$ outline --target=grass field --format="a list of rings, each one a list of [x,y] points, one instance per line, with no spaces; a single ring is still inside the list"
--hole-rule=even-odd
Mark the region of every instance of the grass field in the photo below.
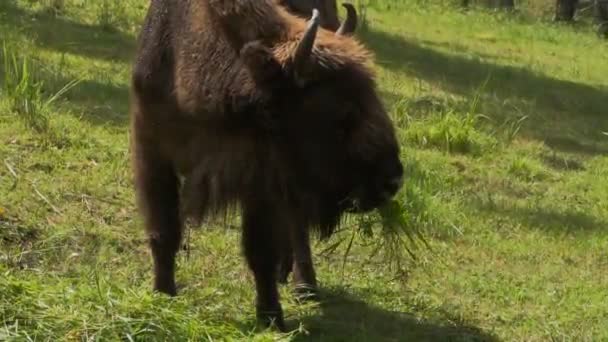
[[[608,112],[608,45],[599,41],[591,27],[555,25],[542,20],[478,11],[462,12],[417,1],[372,1],[366,11],[367,25],[358,35],[376,54],[380,89],[398,127],[409,178],[402,195],[409,205],[408,220],[422,227],[433,250],[418,249],[416,260],[407,259],[397,270],[359,238],[344,261],[345,242],[333,253],[321,253],[334,242],[350,239],[352,230],[346,230],[327,243],[314,246],[324,302],[297,306],[287,288],[281,288],[290,335],[254,331],[253,281],[239,250],[239,229],[229,227],[194,229],[187,236],[188,252],[180,253],[178,277],[180,296],[171,299],[151,292],[151,263],[141,223],[135,211],[128,147],[128,79],[135,38],[149,1],[58,0],[50,1],[0,0],[0,85],[0,340],[18,341],[133,340],[454,341],[608,341]]]

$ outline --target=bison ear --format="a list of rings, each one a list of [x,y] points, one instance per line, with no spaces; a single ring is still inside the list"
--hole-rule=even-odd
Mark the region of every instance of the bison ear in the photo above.
[[[240,58],[247,68],[256,83],[261,86],[271,86],[282,76],[282,68],[280,64],[276,59],[271,49],[263,45],[261,41],[257,40],[244,44],[240,51]]]

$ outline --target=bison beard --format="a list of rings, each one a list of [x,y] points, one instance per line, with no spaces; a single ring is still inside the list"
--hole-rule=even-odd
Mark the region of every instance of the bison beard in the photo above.
[[[319,28],[319,16],[316,9],[308,22],[289,13],[274,0],[152,0],[141,33],[132,77],[131,106],[132,155],[138,203],[149,238],[154,265],[154,289],[172,295],[176,294],[174,277],[175,259],[185,219],[199,220],[237,208],[241,210],[244,254],[255,278],[258,319],[267,326],[272,320],[281,329],[285,329],[277,289],[277,280],[285,280],[292,264],[295,287],[315,294],[316,280],[309,244],[309,230],[316,227],[323,237],[329,236],[345,211],[363,212],[377,207],[392,197],[400,188],[403,170],[393,126],[376,92],[372,74],[366,64],[371,61],[369,52],[353,38]]]

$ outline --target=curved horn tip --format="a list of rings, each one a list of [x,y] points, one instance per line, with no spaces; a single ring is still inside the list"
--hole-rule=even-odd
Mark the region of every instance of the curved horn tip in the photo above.
[[[310,24],[317,24],[317,26],[320,22],[320,13],[318,9],[314,8],[312,10],[312,16],[310,20],[309,21]]]
[[[307,27],[295,50],[293,61],[295,74],[300,83],[304,82],[300,77],[306,73],[307,66],[309,62],[309,58],[313,50],[315,40],[320,23],[320,12],[314,7],[312,11],[312,16],[308,23]]]
[[[335,34],[339,36],[348,35],[353,34],[356,29],[358,19],[357,16],[357,11],[352,3],[345,2],[341,4],[347,10],[347,16],[338,29]]]

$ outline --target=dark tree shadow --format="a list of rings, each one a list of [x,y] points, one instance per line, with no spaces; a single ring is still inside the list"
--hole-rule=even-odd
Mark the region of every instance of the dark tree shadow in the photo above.
[[[99,125],[108,124],[116,126],[124,126],[128,120],[128,89],[124,86],[92,80],[83,80],[60,97],[56,104],[63,108],[68,108],[70,112],[91,123]],[[42,62],[39,61],[34,58],[30,60],[34,66],[32,72],[37,81],[42,81],[43,85],[42,90],[42,96],[46,98],[52,96],[74,79],[67,77],[61,73],[45,68]],[[4,56],[0,52],[0,76],[5,72],[3,60]],[[18,55],[17,58],[23,58],[23,56]]]
[[[17,7],[10,2],[1,1],[0,6],[0,20],[5,20],[26,35],[33,34],[39,37],[34,42],[42,47],[83,55],[88,57],[112,59],[117,58],[127,60],[131,54],[133,47],[133,38],[116,32],[101,32],[101,28],[91,27],[63,19],[54,18],[49,14],[31,14]],[[83,119],[94,124],[109,124],[123,127],[128,121],[128,90],[125,86],[99,80],[82,80],[77,85],[61,96],[57,104]],[[54,68],[37,59],[35,55],[19,51],[17,46],[14,52],[20,58],[24,57],[23,53],[28,56],[33,66],[31,71],[36,79],[43,82],[43,96],[51,96],[75,79],[66,76],[61,68]],[[4,63],[0,63],[0,74],[4,73]],[[0,61],[4,58],[0,50]],[[75,45],[69,43],[76,41]]]
[[[608,154],[608,148],[603,140],[608,140],[608,137],[600,137],[597,141],[581,139],[578,136],[576,137],[554,134],[547,137],[543,142],[554,149],[559,150],[564,152],[575,153],[586,155]],[[601,124],[603,125],[595,127],[598,129],[605,129],[605,124]]]
[[[586,170],[584,165],[581,161],[577,159],[564,156],[554,153],[551,154],[547,153],[541,156],[541,159],[544,164],[555,170],[560,171],[581,171]]]
[[[496,337],[492,336],[478,328],[457,323],[458,319],[452,319],[448,318],[443,322],[422,321],[406,313],[394,312],[371,306],[353,297],[343,290],[323,290],[321,304],[322,312],[320,316],[305,317],[302,322],[310,334],[300,334],[295,337],[295,341],[433,341],[499,341]]]
[[[359,37],[375,52],[377,62],[391,71],[402,72],[434,84],[452,93],[472,98],[484,83],[488,81],[481,93],[481,98],[484,114],[489,115],[499,123],[520,114],[522,110],[529,116],[520,133],[529,138],[542,141],[552,148],[566,152],[579,152],[587,154],[608,154],[608,138],[600,132],[608,130],[608,118],[607,111],[608,87],[597,87],[553,78],[520,67],[496,65],[486,60],[492,57],[477,55],[471,58],[443,53],[421,43],[408,40],[401,36],[379,31],[369,30],[360,33]]]
[[[106,30],[102,27],[79,23],[67,18],[53,15],[49,12],[30,12],[16,6],[12,0],[1,0],[0,5],[0,19],[9,26],[17,28],[19,32],[33,40],[35,44],[42,48],[51,50],[79,55],[92,58],[110,60],[119,60],[128,63],[132,57],[135,45],[135,37],[116,30]]]
[[[496,203],[476,203],[475,205],[480,212],[485,212],[489,214],[493,217],[501,216],[506,218],[511,222],[519,223],[524,227],[528,229],[535,229],[550,233],[563,233],[584,234],[602,231],[608,226],[608,223],[598,219],[582,211],[573,211],[569,210],[559,211],[553,209],[540,207],[532,208],[524,208],[506,204]]]
[[[478,57],[486,59],[492,59],[498,57],[495,54],[485,53],[473,50],[465,45],[457,42],[446,42],[427,40],[421,40],[418,42],[423,45],[430,46],[447,49],[464,53],[474,53]]]
[[[90,80],[84,80],[62,97],[63,101],[62,103],[83,119],[91,123],[99,125],[107,124],[122,127],[128,123],[129,97],[129,93],[127,87],[108,83],[103,83]],[[55,81],[58,85],[65,84],[70,81],[64,79],[61,81]]]

